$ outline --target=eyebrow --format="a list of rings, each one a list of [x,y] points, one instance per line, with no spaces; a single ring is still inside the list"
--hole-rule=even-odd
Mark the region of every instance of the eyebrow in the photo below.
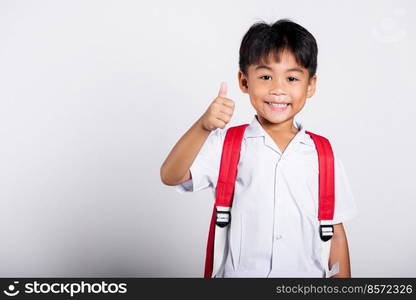
[[[305,72],[301,69],[296,67],[294,68],[286,69],[286,72],[298,72],[303,74]],[[260,69],[266,69],[272,71],[274,70],[270,67],[266,65],[258,65],[255,69],[256,71]]]

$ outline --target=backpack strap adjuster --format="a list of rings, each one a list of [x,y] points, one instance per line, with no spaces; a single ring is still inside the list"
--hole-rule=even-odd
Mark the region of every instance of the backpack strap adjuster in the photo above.
[[[330,221],[320,221],[320,222],[319,232],[321,240],[325,242],[331,239],[334,233],[334,228]]]
[[[218,225],[220,227],[225,227],[230,224],[231,218],[230,207],[218,207],[220,206],[216,207],[216,225]]]

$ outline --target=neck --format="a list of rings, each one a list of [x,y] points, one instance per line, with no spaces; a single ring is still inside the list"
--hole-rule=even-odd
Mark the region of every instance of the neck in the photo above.
[[[270,122],[266,119],[260,116],[256,115],[256,118],[264,129],[269,133],[272,134],[284,134],[291,133],[296,134],[299,130],[294,126],[293,125],[293,117],[281,123],[272,123]]]

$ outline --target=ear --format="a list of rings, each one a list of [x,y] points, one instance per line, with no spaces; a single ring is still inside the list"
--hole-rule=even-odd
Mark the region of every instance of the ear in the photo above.
[[[240,71],[238,71],[238,79],[240,90],[244,93],[248,93],[248,81],[244,74]]]
[[[316,88],[316,85],[317,77],[315,74],[313,77],[309,79],[308,83],[307,92],[307,98],[309,98],[313,96],[315,92]]]

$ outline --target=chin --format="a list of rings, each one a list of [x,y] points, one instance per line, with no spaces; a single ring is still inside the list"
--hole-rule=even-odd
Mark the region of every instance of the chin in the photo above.
[[[267,120],[269,122],[275,124],[283,123],[288,121],[289,120],[294,118],[292,116],[276,117],[267,117],[263,115],[261,115],[262,118]]]

